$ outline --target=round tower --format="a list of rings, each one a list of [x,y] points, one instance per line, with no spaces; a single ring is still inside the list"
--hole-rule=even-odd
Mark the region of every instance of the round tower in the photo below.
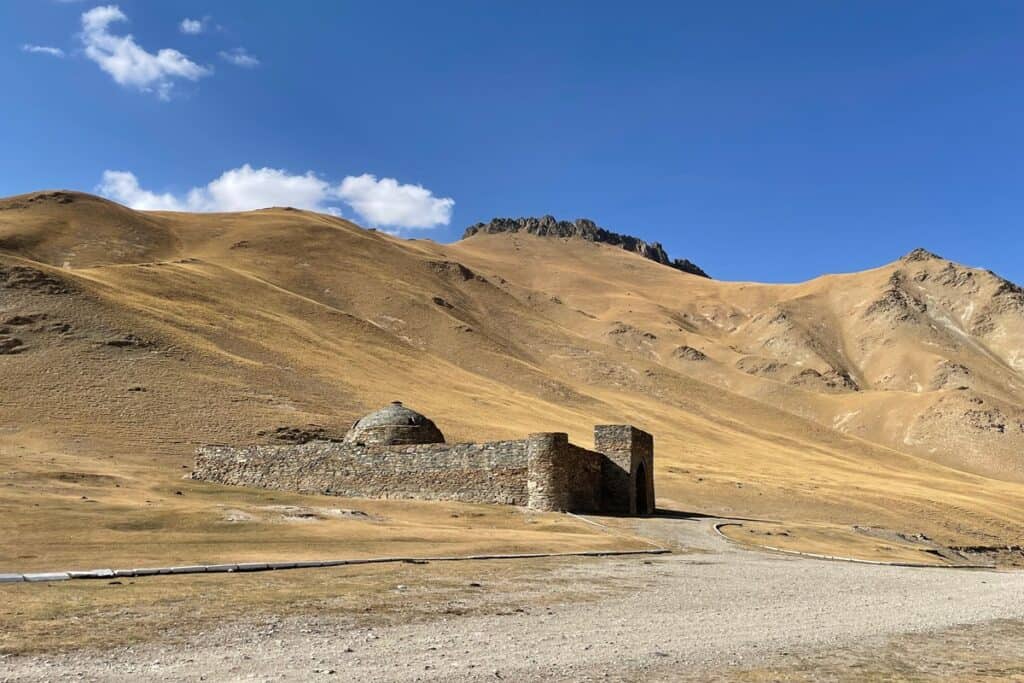
[[[528,507],[532,509],[551,511],[564,511],[568,509],[570,500],[565,458],[568,447],[568,435],[564,433],[536,433],[529,436],[527,440],[528,471],[527,480]]]

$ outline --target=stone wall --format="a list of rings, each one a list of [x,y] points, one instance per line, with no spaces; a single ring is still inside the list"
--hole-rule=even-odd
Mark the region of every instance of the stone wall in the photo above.
[[[527,505],[527,440],[480,443],[430,444],[385,447],[349,445],[330,442],[315,442],[299,445],[233,447],[209,446],[199,448],[192,478],[223,484],[256,487],[349,497],[442,500]]]
[[[603,466],[602,479],[603,508],[609,512],[624,514],[652,514],[655,510],[653,476],[653,436],[630,425],[597,425],[595,429],[595,449],[606,456]]]
[[[582,513],[589,512],[599,512],[603,510],[602,481],[603,464],[606,459],[604,454],[582,448],[568,442],[566,450],[567,474],[567,486],[569,498],[569,510]]]
[[[602,490],[601,481],[605,455],[571,444],[566,433],[538,433],[528,437],[528,506],[535,509],[583,512],[599,512],[602,508]]]
[[[570,502],[568,486],[569,475],[566,454],[569,445],[567,433],[536,433],[527,438],[528,475],[527,486],[529,507],[542,510],[568,510]]]
[[[541,510],[646,514],[653,512],[653,439],[649,434],[627,425],[595,426],[595,450],[588,450],[570,443],[566,433],[537,433],[524,440],[476,443],[397,445],[387,446],[319,441],[298,445],[265,445],[244,447],[206,446],[199,449],[192,478],[216,483],[350,497],[439,500],[519,505]]]

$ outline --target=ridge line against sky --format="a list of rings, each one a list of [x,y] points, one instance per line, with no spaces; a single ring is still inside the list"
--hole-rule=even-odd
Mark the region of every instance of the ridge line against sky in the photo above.
[[[499,216],[589,217],[608,229],[663,243],[671,254],[692,260],[722,279],[791,282],[878,266],[921,245],[946,257],[1024,281],[1024,193],[1020,35],[1024,34],[1024,5],[936,1],[925,9],[878,2],[830,7],[806,0],[771,7],[752,1],[720,7],[650,1],[627,7],[603,1],[496,7],[452,0],[434,7],[403,0],[364,6],[184,0],[170,5],[133,1],[12,0],[0,6],[0,45],[9,51],[0,68],[7,89],[9,120],[3,135],[9,163],[0,168],[0,194],[11,195],[54,186],[94,191],[135,208],[213,211],[288,205],[340,215],[391,232],[457,240],[465,226]]]

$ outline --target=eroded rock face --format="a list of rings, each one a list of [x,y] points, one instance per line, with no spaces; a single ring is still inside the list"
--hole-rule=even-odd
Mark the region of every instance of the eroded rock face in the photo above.
[[[575,221],[560,221],[549,215],[541,217],[509,218],[496,218],[487,223],[479,223],[469,227],[464,232],[463,239],[480,233],[487,234],[510,232],[521,232],[547,237],[569,238],[573,237],[595,242],[613,245],[638,254],[648,259],[684,272],[704,277],[710,277],[703,269],[687,259],[671,259],[661,244],[657,242],[650,243],[633,236],[617,233],[602,228],[589,219],[582,218]]]
[[[883,317],[894,325],[920,319],[927,309],[926,304],[906,289],[903,275],[897,271],[891,277],[886,290],[882,297],[872,303],[865,311],[865,317]]]

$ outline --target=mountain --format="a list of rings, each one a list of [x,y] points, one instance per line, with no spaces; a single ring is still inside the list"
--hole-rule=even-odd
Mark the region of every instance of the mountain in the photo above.
[[[335,217],[283,208],[228,214],[138,212],[80,192],[43,192],[0,200],[0,469],[8,473],[0,498],[9,536],[81,526],[77,477],[87,476],[109,500],[95,506],[89,524],[117,526],[151,503],[153,487],[173,492],[199,444],[272,441],[278,433],[341,433],[357,417],[396,398],[432,417],[452,441],[515,437],[535,431],[567,431],[575,442],[589,444],[594,423],[631,422],[655,434],[658,505],[681,510],[825,525],[874,526],[954,545],[995,546],[1021,542],[1024,524],[1024,291],[1000,277],[919,250],[881,268],[790,285],[720,282],[665,266],[631,247],[576,235],[553,239],[530,230],[475,229],[454,244],[400,239]],[[153,542],[153,529],[193,529],[200,517],[251,495],[241,490],[204,493],[186,509],[169,493],[163,510],[125,536]],[[39,506],[31,528],[19,525],[17,512]]]
[[[649,243],[634,236],[616,233],[597,226],[592,220],[581,218],[573,222],[556,220],[553,216],[547,215],[540,218],[496,218],[487,223],[479,223],[466,228],[463,239],[479,234],[512,233],[523,232],[544,237],[575,238],[616,246],[628,251],[636,253],[652,261],[689,273],[705,277],[710,277],[703,269],[687,259],[670,259],[662,245],[657,242]]]

